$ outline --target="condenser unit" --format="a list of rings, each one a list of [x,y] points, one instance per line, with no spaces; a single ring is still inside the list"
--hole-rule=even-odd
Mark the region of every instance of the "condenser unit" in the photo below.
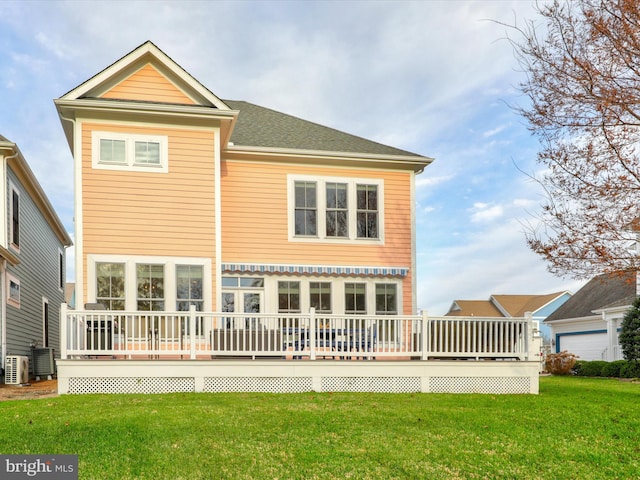
[[[14,385],[27,384],[29,379],[29,361],[27,356],[7,356],[5,360],[5,383]]]
[[[34,376],[39,377],[45,376],[49,377],[55,375],[55,365],[54,348],[50,347],[43,348],[36,348],[32,349],[33,373]]]

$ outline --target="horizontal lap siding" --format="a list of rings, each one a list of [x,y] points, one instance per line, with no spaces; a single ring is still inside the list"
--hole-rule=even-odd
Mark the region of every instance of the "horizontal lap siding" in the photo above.
[[[64,293],[59,284],[59,254],[64,252],[64,247],[50,227],[45,216],[34,201],[27,186],[22,184],[11,168],[7,168],[7,178],[19,192],[20,236],[20,248],[19,252],[9,248],[19,259],[18,265],[7,265],[7,272],[20,282],[20,308],[8,302],[5,307],[6,321],[6,351],[2,354],[19,355],[30,355],[30,344],[35,340],[41,348],[43,337],[43,298],[48,299],[49,311],[49,346],[58,349],[59,341],[59,314],[60,306],[64,301]],[[6,201],[11,203],[12,193],[10,188],[5,188]]]
[[[354,266],[363,265],[412,267],[411,251],[412,244],[411,225],[411,191],[412,173],[397,171],[372,171],[355,169],[323,168],[233,161],[223,162],[221,175],[222,205],[222,254],[224,262],[345,265]],[[288,221],[287,174],[355,178],[384,179],[384,189],[385,241],[383,245],[370,245],[321,242],[304,243],[288,241]],[[412,315],[412,271],[403,280],[403,313]]]
[[[203,257],[212,258],[215,250],[214,181],[214,149],[212,132],[86,124],[83,130],[83,229],[85,254],[92,253],[139,255],[162,255]],[[153,173],[91,169],[91,133],[92,129],[139,134],[168,135],[169,173]]]
[[[330,168],[314,168],[299,166],[289,166],[285,169],[282,165],[234,162],[225,162],[222,171],[222,225],[223,261],[240,261],[250,263],[288,263],[352,265],[411,266],[411,174],[406,172],[353,170]],[[288,221],[287,174],[382,179],[384,183],[385,245],[370,245],[321,242],[304,243],[288,241]]]
[[[103,98],[121,99],[158,102],[185,104],[194,104],[194,102],[149,64],[148,64],[136,72],[103,95]]]

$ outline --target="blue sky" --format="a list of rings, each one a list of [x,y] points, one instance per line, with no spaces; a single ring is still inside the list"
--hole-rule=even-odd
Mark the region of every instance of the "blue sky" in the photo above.
[[[519,170],[535,173],[537,144],[509,105],[524,102],[516,88],[522,79],[504,28],[493,21],[512,23],[537,18],[530,1],[454,1],[286,2],[215,1],[199,2],[84,2],[0,2],[0,133],[18,144],[69,232],[73,234],[72,158],[52,101],[149,39],[222,99],[244,100],[437,159],[417,179],[417,241],[418,307],[437,315],[444,314],[454,299],[488,299],[491,294],[543,294],[565,290],[576,291],[583,283],[550,275],[541,259],[528,250],[523,232],[542,202],[542,189]],[[73,251],[69,251],[69,265],[73,265]]]

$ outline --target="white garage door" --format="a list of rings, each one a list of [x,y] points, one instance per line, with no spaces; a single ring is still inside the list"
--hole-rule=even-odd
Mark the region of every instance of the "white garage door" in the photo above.
[[[580,360],[602,360],[603,351],[607,348],[608,342],[606,333],[599,333],[586,334],[559,336],[559,351],[565,350],[578,356]]]

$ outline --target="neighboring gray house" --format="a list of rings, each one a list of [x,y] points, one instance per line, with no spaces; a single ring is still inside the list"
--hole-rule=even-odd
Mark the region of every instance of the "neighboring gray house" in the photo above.
[[[636,272],[627,272],[619,274],[597,276],[591,280],[546,319],[545,323],[551,327],[552,339],[556,352],[567,351],[579,356],[581,360],[602,360],[611,361],[621,359],[622,355],[618,337],[623,317],[631,306],[636,296],[637,288]]]
[[[0,197],[0,211],[4,218],[0,225],[0,350],[3,374],[5,367],[6,357],[16,355],[30,357],[30,370],[33,370],[32,346],[59,348],[60,337],[59,332],[60,305],[65,301],[65,248],[73,243],[16,144],[0,135],[0,164],[3,193]]]

